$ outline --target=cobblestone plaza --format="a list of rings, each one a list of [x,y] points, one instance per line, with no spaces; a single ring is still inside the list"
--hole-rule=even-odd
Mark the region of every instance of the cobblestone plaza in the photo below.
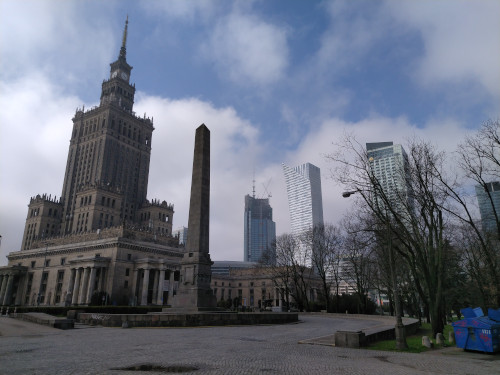
[[[500,374],[500,356],[465,352],[455,348],[418,354],[385,352],[359,349],[336,348],[331,346],[308,344],[302,342],[321,342],[320,338],[331,335],[338,330],[357,330],[368,323],[358,319],[342,319],[337,317],[310,315],[300,315],[300,323],[287,325],[152,329],[92,328],[68,330],[64,331],[19,321],[5,317],[0,317],[0,375],[29,374],[147,374],[167,372],[123,370],[141,364],[173,369],[197,368],[185,374],[371,374]]]

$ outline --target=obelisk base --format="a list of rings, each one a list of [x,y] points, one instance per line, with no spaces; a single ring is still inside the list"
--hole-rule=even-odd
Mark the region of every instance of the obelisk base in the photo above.
[[[185,253],[181,266],[181,278],[179,288],[172,302],[172,308],[184,311],[213,311],[217,309],[216,297],[214,296],[210,286],[211,276],[211,260],[199,253]]]

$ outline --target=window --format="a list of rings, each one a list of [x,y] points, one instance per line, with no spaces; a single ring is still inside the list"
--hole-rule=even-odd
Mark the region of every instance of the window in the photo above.
[[[48,260],[45,260],[45,267],[48,267],[50,264],[50,259],[46,259]]]
[[[61,258],[60,263],[61,265],[65,265],[66,263],[66,258]]]
[[[125,272],[125,276],[129,276],[130,272],[130,269],[128,268],[126,268]]]
[[[124,288],[128,288],[128,280],[125,280],[124,283]]]
[[[132,257],[132,254],[127,254],[127,260],[129,260],[130,261]]]

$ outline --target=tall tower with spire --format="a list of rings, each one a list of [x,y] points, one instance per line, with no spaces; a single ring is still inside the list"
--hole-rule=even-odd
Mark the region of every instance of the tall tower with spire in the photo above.
[[[153,128],[153,121],[145,115],[139,118],[133,110],[135,85],[130,83],[132,66],[128,64],[126,57],[126,48],[128,28],[128,16],[125,24],[121,46],[117,60],[110,64],[109,78],[103,81],[99,106],[90,109],[78,108],[72,120],[73,124],[62,192],[59,200],[52,199],[32,198],[23,240],[22,249],[28,249],[35,238],[46,237],[57,234],[63,235],[97,230],[128,223],[156,230],[164,234],[171,234],[173,207],[165,202],[154,201],[150,202],[146,199],[148,183]],[[39,207],[41,202],[43,206],[50,206],[50,217],[48,208]],[[152,217],[150,206],[156,206]]]

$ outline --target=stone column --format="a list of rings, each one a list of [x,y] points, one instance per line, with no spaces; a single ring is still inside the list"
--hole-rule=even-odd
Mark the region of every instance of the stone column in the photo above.
[[[107,286],[106,282],[107,274],[108,271],[106,267],[102,267],[101,270],[101,274],[100,279],[101,277],[101,283],[100,290],[102,291],[106,291]]]
[[[163,267],[159,272],[158,288],[157,297],[157,304],[159,305],[163,305],[163,286],[165,275],[165,270]]]
[[[73,292],[71,304],[75,306],[78,302],[78,297],[80,288],[80,284],[81,276],[83,270],[82,268],[78,268],[74,271],[76,271],[76,276],[73,288]]]
[[[3,301],[5,294],[5,292],[7,284],[8,279],[8,275],[2,275],[2,280],[0,288],[0,305],[3,305]]]
[[[14,276],[13,274],[9,274],[8,277],[7,285],[4,298],[3,301],[3,305],[10,305],[11,301],[11,297],[13,284],[14,280]]]
[[[16,293],[16,297],[14,303],[16,305],[22,305],[23,297],[24,292],[25,294],[27,283],[27,278],[28,280],[27,274],[22,275],[24,276],[19,275],[19,279],[18,286]]]
[[[133,271],[132,288],[132,296],[134,305],[137,305],[137,298],[138,300],[137,292],[138,274],[138,269],[134,269]]]
[[[91,298],[94,291],[94,287],[96,274],[96,268],[94,267],[92,267],[90,273],[90,278],[88,286],[87,291],[86,303],[89,304],[91,303]]]
[[[89,267],[85,267],[79,293],[79,304],[84,304],[86,301],[86,295],[89,276]]]
[[[66,299],[64,302],[66,306],[67,305],[71,304],[71,299],[73,294],[74,282],[76,273],[76,269],[70,269],[70,278],[68,284]]]
[[[149,283],[149,269],[144,269],[144,275],[142,288],[141,305],[142,306],[146,306],[147,304],[148,287]]]
[[[152,298],[152,304],[158,304],[157,298],[158,292],[158,286],[159,272],[161,272],[157,269],[153,269],[154,277],[153,283]]]

